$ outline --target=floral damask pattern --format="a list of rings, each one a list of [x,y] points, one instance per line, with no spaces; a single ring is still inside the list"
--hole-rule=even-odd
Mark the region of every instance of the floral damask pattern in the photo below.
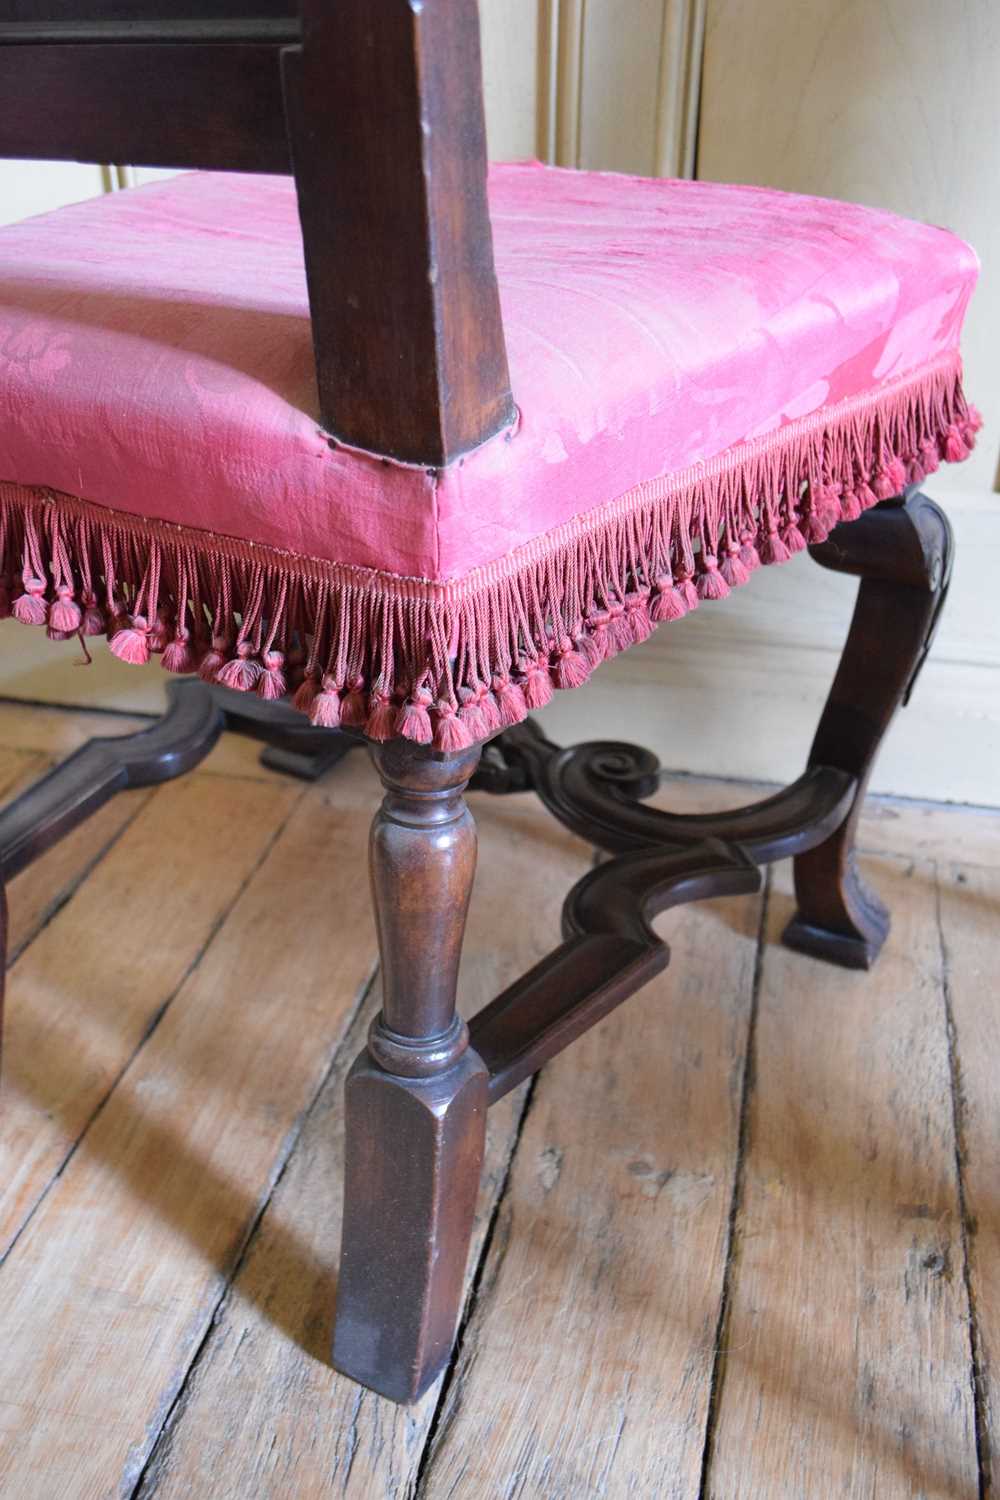
[[[977,271],[975,255],[950,233],[868,209],[752,188],[649,180],[520,164],[494,168],[490,190],[498,273],[518,419],[516,427],[437,476],[330,445],[317,420],[307,296],[294,187],[288,179],[196,174],[80,205],[0,231],[0,479],[80,495],[100,505],[334,561],[438,580],[459,578],[641,486],[713,459],[747,441],[923,370],[954,351]]]

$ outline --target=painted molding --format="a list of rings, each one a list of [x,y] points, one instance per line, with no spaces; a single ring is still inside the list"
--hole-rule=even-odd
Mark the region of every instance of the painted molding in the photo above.
[[[583,92],[583,48],[586,0],[538,0],[538,83],[537,152],[541,160],[564,166],[579,166],[581,109]]]
[[[704,55],[707,0],[664,0],[661,42],[656,129],[655,170],[657,176],[694,177],[696,169],[702,68]]]

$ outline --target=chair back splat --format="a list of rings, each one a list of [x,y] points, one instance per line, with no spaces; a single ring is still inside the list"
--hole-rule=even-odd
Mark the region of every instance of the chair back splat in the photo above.
[[[514,417],[485,192],[487,165],[477,0],[271,0],[87,0],[0,0],[0,156],[271,173],[295,172],[304,237],[322,419],[333,439],[416,464],[438,468],[496,433]]]

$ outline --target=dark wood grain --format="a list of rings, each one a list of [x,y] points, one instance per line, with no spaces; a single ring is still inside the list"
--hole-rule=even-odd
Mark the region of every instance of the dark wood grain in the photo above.
[[[668,965],[669,949],[649,925],[655,915],[684,902],[755,892],[762,884],[759,868],[739,847],[709,840],[686,851],[649,850],[622,856],[589,872],[571,891],[564,906],[563,923],[566,941],[474,1017],[469,1028],[473,1047],[489,1069],[489,1096],[491,1105],[598,1022]]]
[[[382,1010],[345,1085],[346,1157],[343,1232],[333,1356],[336,1368],[396,1401],[415,1401],[440,1373],[450,1354],[458,1314],[485,1141],[487,1070],[468,1042],[468,1029],[455,1009],[458,966],[476,858],[475,826],[461,796],[479,757],[479,749],[442,757],[403,740],[371,750],[387,793],[372,828],[370,864],[381,960]]]
[[[137,165],[281,173],[290,169],[277,46],[264,44],[145,43],[78,45],[0,45],[0,155],[29,158],[131,163]]]
[[[56,25],[103,25],[108,27],[125,23],[165,27],[188,21],[197,21],[205,25],[218,23],[243,24],[266,20],[290,20],[297,16],[297,0],[0,0],[0,41],[12,27],[34,28]]]
[[[937,504],[913,491],[908,498],[879,506],[852,523],[839,525],[825,544],[810,549],[815,560],[825,567],[862,578],[845,649],[810,752],[810,764],[837,766],[853,775],[857,786],[848,814],[828,840],[794,861],[797,913],[783,935],[787,946],[851,967],[869,968],[889,934],[889,914],[879,898],[862,880],[856,864],[855,837],[866,788],[882,740],[899,706],[907,700],[927,651],[947,595],[954,549],[951,525]]]
[[[224,716],[203,684],[195,679],[171,683],[168,713],[146,730],[133,735],[92,739],[0,812],[0,876],[6,882],[81,823],[118,792],[126,788],[153,785],[172,779],[195,767],[213,747],[224,727]]]
[[[530,719],[505,732],[488,748],[488,764],[473,781],[474,788],[498,795],[533,789],[556,818],[573,832],[611,854],[651,848],[688,848],[714,838],[742,845],[759,864],[790,857],[820,842],[841,823],[854,797],[854,780],[845,770],[814,763],[796,782],[757,803],[720,813],[680,814],[645,806],[641,800],[659,787],[659,764],[649,751],[623,741],[594,741],[563,749],[549,740]]]
[[[319,0],[303,0],[304,45],[285,55],[286,89],[310,289],[322,414],[331,434],[352,444],[430,467],[441,466],[500,430],[513,416],[486,194],[487,161],[476,0],[375,0],[332,7]]]

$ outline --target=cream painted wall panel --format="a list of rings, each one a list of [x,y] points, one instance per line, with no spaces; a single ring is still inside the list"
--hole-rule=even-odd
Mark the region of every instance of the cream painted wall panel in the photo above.
[[[612,0],[589,0],[584,13],[581,64],[581,103],[578,164],[583,167],[655,175],[657,160],[661,44],[665,15],[664,0],[629,0],[625,6]]]
[[[100,194],[106,189],[107,179],[103,168],[72,163],[58,163],[0,160],[0,225],[7,224]]]
[[[977,451],[960,478],[941,477],[941,487],[978,482],[985,490],[996,482],[1000,449],[1000,156],[1000,4],[986,0],[880,0],[876,3],[833,4],[830,0],[709,0],[698,165],[699,177],[755,183],[870,203],[951,228],[975,245],[983,261],[982,279],[971,308],[964,345],[969,389],[987,418]]]
[[[490,158],[494,160],[528,159],[540,154],[538,138],[540,119],[539,82],[541,60],[539,47],[542,40],[542,0],[480,0],[484,77],[484,90]]]

